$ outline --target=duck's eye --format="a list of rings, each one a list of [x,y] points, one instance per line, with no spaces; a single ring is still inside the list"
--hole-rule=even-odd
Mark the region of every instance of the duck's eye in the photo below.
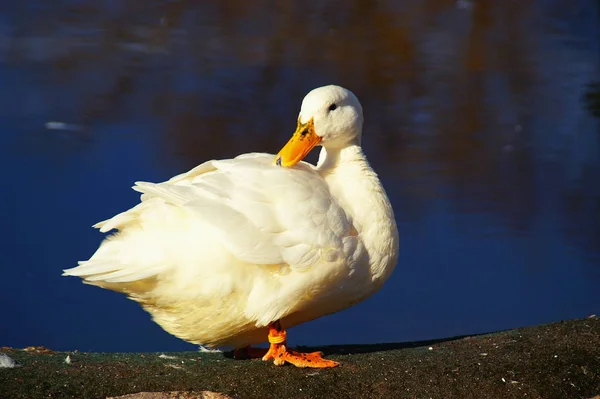
[[[331,104],[328,108],[329,111],[332,111],[336,109],[337,107],[338,106],[334,103],[335,104]]]

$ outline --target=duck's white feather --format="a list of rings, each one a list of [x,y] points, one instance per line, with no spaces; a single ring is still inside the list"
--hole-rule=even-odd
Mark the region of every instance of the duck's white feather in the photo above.
[[[274,155],[253,153],[228,160],[208,161],[163,183],[138,182],[133,188],[141,193],[141,202],[129,210],[95,225],[101,232],[118,231],[105,239],[93,256],[76,267],[65,271],[65,275],[82,277],[86,283],[125,293],[151,313],[155,321],[169,332],[187,341],[210,346],[230,345],[236,347],[265,341],[267,324],[280,319],[286,328],[345,308],[363,299],[378,289],[394,268],[398,250],[398,237],[392,210],[384,191],[359,147],[362,112],[356,99],[350,92],[331,85],[305,100],[302,107],[315,115],[315,129],[319,126],[331,134],[332,149],[323,149],[318,168],[303,162],[291,168],[273,166]],[[325,113],[331,100],[339,103],[338,124]]]
[[[239,312],[231,312],[231,318],[248,324],[262,326],[302,309],[315,294],[321,284],[331,284],[352,272],[352,257],[360,243],[345,212],[332,197],[324,180],[309,164],[303,164],[291,169],[272,166],[273,154],[255,154],[224,161],[211,161],[185,174],[159,184],[138,182],[134,188],[143,194],[143,201],[133,208],[97,225],[103,231],[120,230],[105,241],[91,258],[77,267],[65,271],[66,275],[83,277],[88,283],[126,292],[146,306],[159,322],[172,306],[186,306],[195,311],[194,323],[211,323],[212,304],[216,301],[230,302],[232,297],[244,303]],[[149,284],[141,284],[141,291],[134,283],[154,277],[161,284],[151,284],[153,290],[145,291]],[[211,339],[186,337],[195,342],[212,345]],[[166,329],[177,332],[177,326]]]

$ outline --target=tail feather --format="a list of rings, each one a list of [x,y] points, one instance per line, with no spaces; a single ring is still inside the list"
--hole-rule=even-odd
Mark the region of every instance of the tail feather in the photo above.
[[[132,208],[128,210],[118,214],[111,218],[97,223],[92,227],[100,229],[100,232],[105,233],[111,230],[116,229],[122,230],[126,225],[136,221],[140,214],[145,210],[153,204],[150,202],[141,202]]]
[[[166,268],[162,265],[156,265],[152,267],[132,267],[121,264],[118,260],[105,259],[103,260],[95,260],[79,262],[79,266],[69,269],[63,270],[63,276],[78,276],[89,282],[126,283],[143,280],[161,273]]]
[[[76,276],[81,277],[106,274],[112,272],[119,270],[118,263],[110,260],[92,260],[88,261],[82,261],[78,262],[79,266],[72,268],[63,270],[63,276]]]
[[[128,269],[124,269],[111,273],[100,275],[91,276],[84,278],[88,281],[101,281],[109,283],[127,283],[147,279],[145,278],[151,277],[160,273],[164,268],[160,266],[155,267],[147,269],[140,271],[132,271]]]

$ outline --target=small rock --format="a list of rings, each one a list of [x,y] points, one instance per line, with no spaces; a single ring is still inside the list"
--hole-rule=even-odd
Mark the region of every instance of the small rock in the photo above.
[[[198,352],[209,353],[218,353],[222,352],[221,350],[217,349],[213,349],[205,347],[200,345],[198,349],[200,351]]]
[[[0,368],[13,368],[17,366],[17,363],[11,358],[7,355],[2,353],[0,353]]]
[[[56,352],[42,346],[30,346],[23,349],[23,350],[27,352],[32,352],[38,354],[55,354]]]

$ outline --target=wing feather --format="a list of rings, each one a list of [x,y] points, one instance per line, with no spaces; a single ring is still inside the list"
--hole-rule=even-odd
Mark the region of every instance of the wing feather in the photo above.
[[[117,228],[122,231],[127,231],[128,226],[137,226],[144,220],[160,221],[159,226],[167,228],[175,207],[192,220],[198,220],[211,226],[223,244],[234,257],[248,263],[268,265],[288,264],[292,269],[305,270],[321,262],[333,261],[342,256],[348,244],[343,241],[351,229],[351,222],[343,210],[332,197],[326,184],[311,165],[302,162],[293,168],[280,168],[272,165],[273,156],[268,154],[247,154],[233,159],[206,162],[191,170],[162,183],[136,182],[134,189],[142,194],[142,202],[133,208],[97,225],[104,232]],[[144,257],[143,261],[124,258],[122,252],[101,257],[102,245],[96,255],[76,268],[68,270],[69,274],[90,276],[87,281],[129,282],[146,278],[161,272],[166,267],[155,260],[161,257],[159,252],[150,256],[138,251],[131,251],[131,257]],[[116,265],[100,259],[109,259],[120,258]]]

